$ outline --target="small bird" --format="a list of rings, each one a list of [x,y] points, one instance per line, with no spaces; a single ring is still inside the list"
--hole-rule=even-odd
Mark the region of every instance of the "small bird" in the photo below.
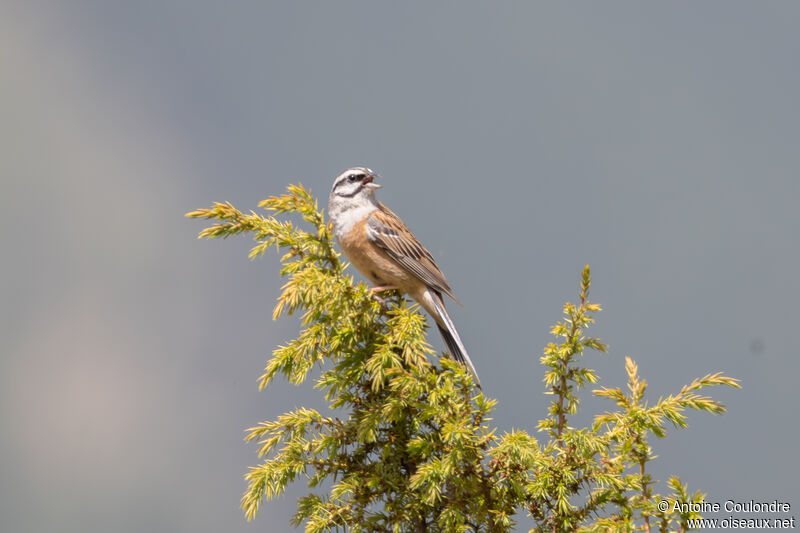
[[[375,190],[382,186],[373,181],[378,177],[370,168],[354,167],[345,171],[335,179],[329,198],[328,210],[339,245],[347,258],[361,273],[376,285],[372,290],[376,292],[383,290],[395,289],[414,298],[433,318],[447,347],[454,358],[468,368],[474,375],[477,386],[481,389],[480,380],[457,331],[445,308],[442,293],[459,303],[445,277],[436,264],[432,256],[419,242],[398,216],[375,199]]]

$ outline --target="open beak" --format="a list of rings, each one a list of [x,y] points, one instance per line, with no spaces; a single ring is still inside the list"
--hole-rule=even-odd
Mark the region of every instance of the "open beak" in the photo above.
[[[375,175],[370,175],[368,176],[362,180],[362,186],[364,186],[370,189],[377,189],[382,187],[382,185],[375,183],[374,184]]]

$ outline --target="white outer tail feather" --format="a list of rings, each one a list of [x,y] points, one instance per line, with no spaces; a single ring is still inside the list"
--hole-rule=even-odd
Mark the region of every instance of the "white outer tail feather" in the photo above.
[[[467,367],[474,376],[476,385],[482,390],[482,387],[476,370],[468,355],[467,351],[463,344],[457,331],[444,306],[441,295],[432,290],[428,289],[428,295],[432,301],[435,313],[434,317],[443,340],[451,354],[456,360]]]

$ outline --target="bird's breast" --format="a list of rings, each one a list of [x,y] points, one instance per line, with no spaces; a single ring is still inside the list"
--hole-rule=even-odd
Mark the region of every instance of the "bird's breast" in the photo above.
[[[393,260],[382,250],[376,245],[370,241],[367,235],[367,217],[351,225],[348,232],[337,235],[337,239],[343,252],[352,265],[363,275],[373,283],[379,286],[393,285],[397,287],[402,292],[410,292],[415,285],[420,283],[419,280]]]

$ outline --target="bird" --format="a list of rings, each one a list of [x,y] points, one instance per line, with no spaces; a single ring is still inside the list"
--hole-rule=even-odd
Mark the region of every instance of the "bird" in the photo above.
[[[328,212],[334,233],[341,249],[348,260],[357,270],[374,284],[373,292],[396,289],[403,294],[408,294],[428,312],[434,320],[444,342],[454,359],[469,369],[474,376],[476,385],[482,389],[477,372],[445,307],[443,295],[448,296],[461,305],[434,259],[398,216],[375,198],[375,191],[383,186],[375,182],[378,175],[367,167],[351,167],[336,177],[329,197]]]

